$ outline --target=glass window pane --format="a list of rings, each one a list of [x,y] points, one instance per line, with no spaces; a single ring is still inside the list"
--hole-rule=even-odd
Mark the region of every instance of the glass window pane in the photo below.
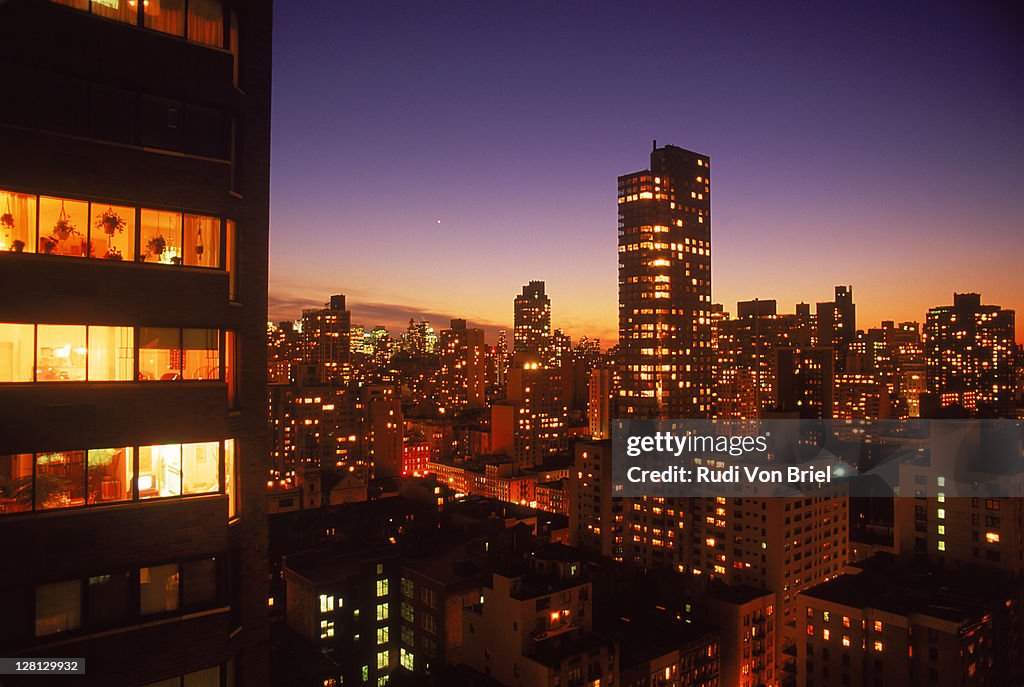
[[[92,449],[88,451],[88,500],[90,504],[126,501],[132,498],[131,488],[133,473],[133,463],[132,448]]]
[[[81,626],[81,583],[77,580],[52,584],[42,585],[36,588],[35,636],[40,637],[76,629]]]
[[[134,333],[132,327],[90,326],[88,330],[88,380],[93,381],[132,381],[134,374]]]
[[[235,439],[232,438],[225,441],[225,488],[228,499],[228,512],[229,520],[236,518],[238,515],[238,492],[237,488],[236,451]]]
[[[83,257],[89,254],[88,246],[89,204],[85,202],[43,196],[39,202],[39,252],[59,255]]]
[[[130,610],[131,582],[129,573],[125,572],[89,577],[87,584],[87,606],[88,618],[90,626],[108,626],[121,623],[129,617]]]
[[[220,222],[219,218],[185,214],[184,219],[184,260],[186,265],[209,267],[219,267]]]
[[[139,447],[139,467],[138,484],[139,498],[144,499],[181,495],[181,446],[177,444],[171,445],[147,446]]]
[[[224,10],[221,0],[189,0],[188,7],[188,37],[191,41],[219,48],[223,47],[224,29]]]
[[[182,448],[182,466],[183,490],[185,494],[210,493],[219,491],[219,442],[206,442],[202,443],[185,444]]]
[[[35,506],[37,510],[61,508],[84,505],[85,501],[85,454],[82,450],[39,454],[36,456],[35,495]]]
[[[138,256],[139,261],[168,264],[181,264],[181,232],[182,226],[181,213],[144,209],[141,211],[140,242]]]
[[[217,570],[216,559],[211,558],[187,562],[182,564],[184,605],[188,607],[205,606],[214,603],[217,599]]]
[[[89,0],[51,0],[57,4],[64,5],[78,9],[87,10],[89,9]]]
[[[229,275],[229,298],[233,301],[237,300],[237,289],[236,285],[237,281],[236,240],[236,223],[232,220],[226,220],[225,268]]]
[[[0,382],[29,382],[33,380],[34,339],[34,326],[30,324],[18,324],[0,323]]]
[[[238,382],[237,377],[237,349],[236,336],[234,330],[227,330],[225,334],[225,380],[227,384],[228,402],[228,408],[235,408]]]
[[[144,3],[145,17],[145,26],[155,30],[183,37],[185,24],[184,9],[184,0],[149,0]]]
[[[90,240],[92,256],[110,260],[132,260],[135,254],[135,209],[130,207],[106,205],[94,203],[90,205],[93,222]]]
[[[106,17],[120,21],[133,24],[137,22],[137,0],[92,0],[92,13],[97,15]]]
[[[36,251],[35,231],[36,223],[36,199],[34,195],[21,194],[5,191],[0,191],[0,251],[25,252],[31,253]]]
[[[33,502],[32,477],[32,466],[33,456],[30,454],[0,455],[0,514],[31,511]]]
[[[181,330],[176,328],[163,328],[139,327],[139,379],[149,381],[162,380],[167,381],[181,379]]]
[[[37,325],[36,381],[84,381],[86,377],[87,349],[86,342],[86,327],[82,325]]]
[[[176,564],[140,568],[140,606],[142,614],[150,614],[176,610],[179,605],[179,568]]]
[[[193,380],[220,380],[219,331],[214,329],[185,329],[183,333],[184,363],[184,379]]]

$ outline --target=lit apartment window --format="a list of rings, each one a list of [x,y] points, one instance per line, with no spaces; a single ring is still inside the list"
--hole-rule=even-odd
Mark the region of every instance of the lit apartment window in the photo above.
[[[37,202],[36,196],[5,191],[0,191],[0,251],[23,252],[31,253],[36,251],[35,234],[36,236]]]
[[[179,609],[179,593],[180,571],[178,563],[141,568],[139,577],[140,601],[140,610],[143,615],[161,613]]]
[[[319,597],[320,613],[326,613],[334,611],[334,596],[324,594],[320,594]]]

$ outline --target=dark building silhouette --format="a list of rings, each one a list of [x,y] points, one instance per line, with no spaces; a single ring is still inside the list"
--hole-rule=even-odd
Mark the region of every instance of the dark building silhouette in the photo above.
[[[74,684],[113,687],[147,684],[266,685],[266,335],[272,10],[269,0],[242,3],[214,0],[128,2],[13,0],[0,6],[0,74],[10,94],[0,112],[0,313],[0,536],[6,559],[0,573],[0,655],[16,657],[84,656],[87,670]]]
[[[818,338],[818,346],[831,347],[834,353],[836,373],[846,372],[846,359],[850,351],[850,347],[856,337],[856,307],[853,301],[852,286],[835,286],[835,300],[831,302],[819,302],[816,307]]]
[[[618,178],[619,312],[619,369],[622,381],[617,414],[622,417],[709,417],[713,412],[713,382],[714,356],[712,347],[710,173],[708,156],[670,145],[651,151],[650,168]]]

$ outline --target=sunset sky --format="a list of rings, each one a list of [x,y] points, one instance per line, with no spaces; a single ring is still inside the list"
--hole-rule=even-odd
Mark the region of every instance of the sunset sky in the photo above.
[[[831,300],[834,284],[852,284],[860,327],[876,326],[881,319],[922,320],[928,307],[951,303],[953,291],[980,291],[984,301],[1024,310],[1024,56],[1010,11],[1000,15],[994,2],[528,2],[395,2],[343,3],[316,0],[305,4],[276,3],[270,287],[270,319],[291,319],[335,293],[346,293],[355,323],[403,327],[410,317],[427,317],[439,329],[453,316],[490,329],[511,324],[513,298],[530,279],[547,281],[555,327],[615,343],[617,323],[616,177],[647,167],[652,138],[707,154],[711,160],[714,299],[734,313],[737,299],[776,298],[785,313],[797,302]]]

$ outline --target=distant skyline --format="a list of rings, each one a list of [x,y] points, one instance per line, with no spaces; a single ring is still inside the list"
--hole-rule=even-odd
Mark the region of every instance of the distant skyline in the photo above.
[[[652,138],[711,156],[713,299],[734,314],[736,300],[775,298],[785,313],[797,302],[831,301],[834,285],[852,284],[861,329],[886,319],[923,321],[927,308],[952,303],[952,292],[979,291],[986,303],[1024,309],[1024,193],[1024,53],[1017,44],[1010,15],[971,2],[890,4],[722,3],[521,3],[514,5],[373,3],[345,7],[319,0],[297,8],[276,7],[270,292],[270,319],[294,319],[303,307],[318,307],[333,293],[346,293],[355,323],[403,328],[411,315],[442,329],[453,316],[494,332],[511,326],[513,298],[530,279],[546,281],[554,327],[614,344],[617,334],[616,177],[646,167]]]

